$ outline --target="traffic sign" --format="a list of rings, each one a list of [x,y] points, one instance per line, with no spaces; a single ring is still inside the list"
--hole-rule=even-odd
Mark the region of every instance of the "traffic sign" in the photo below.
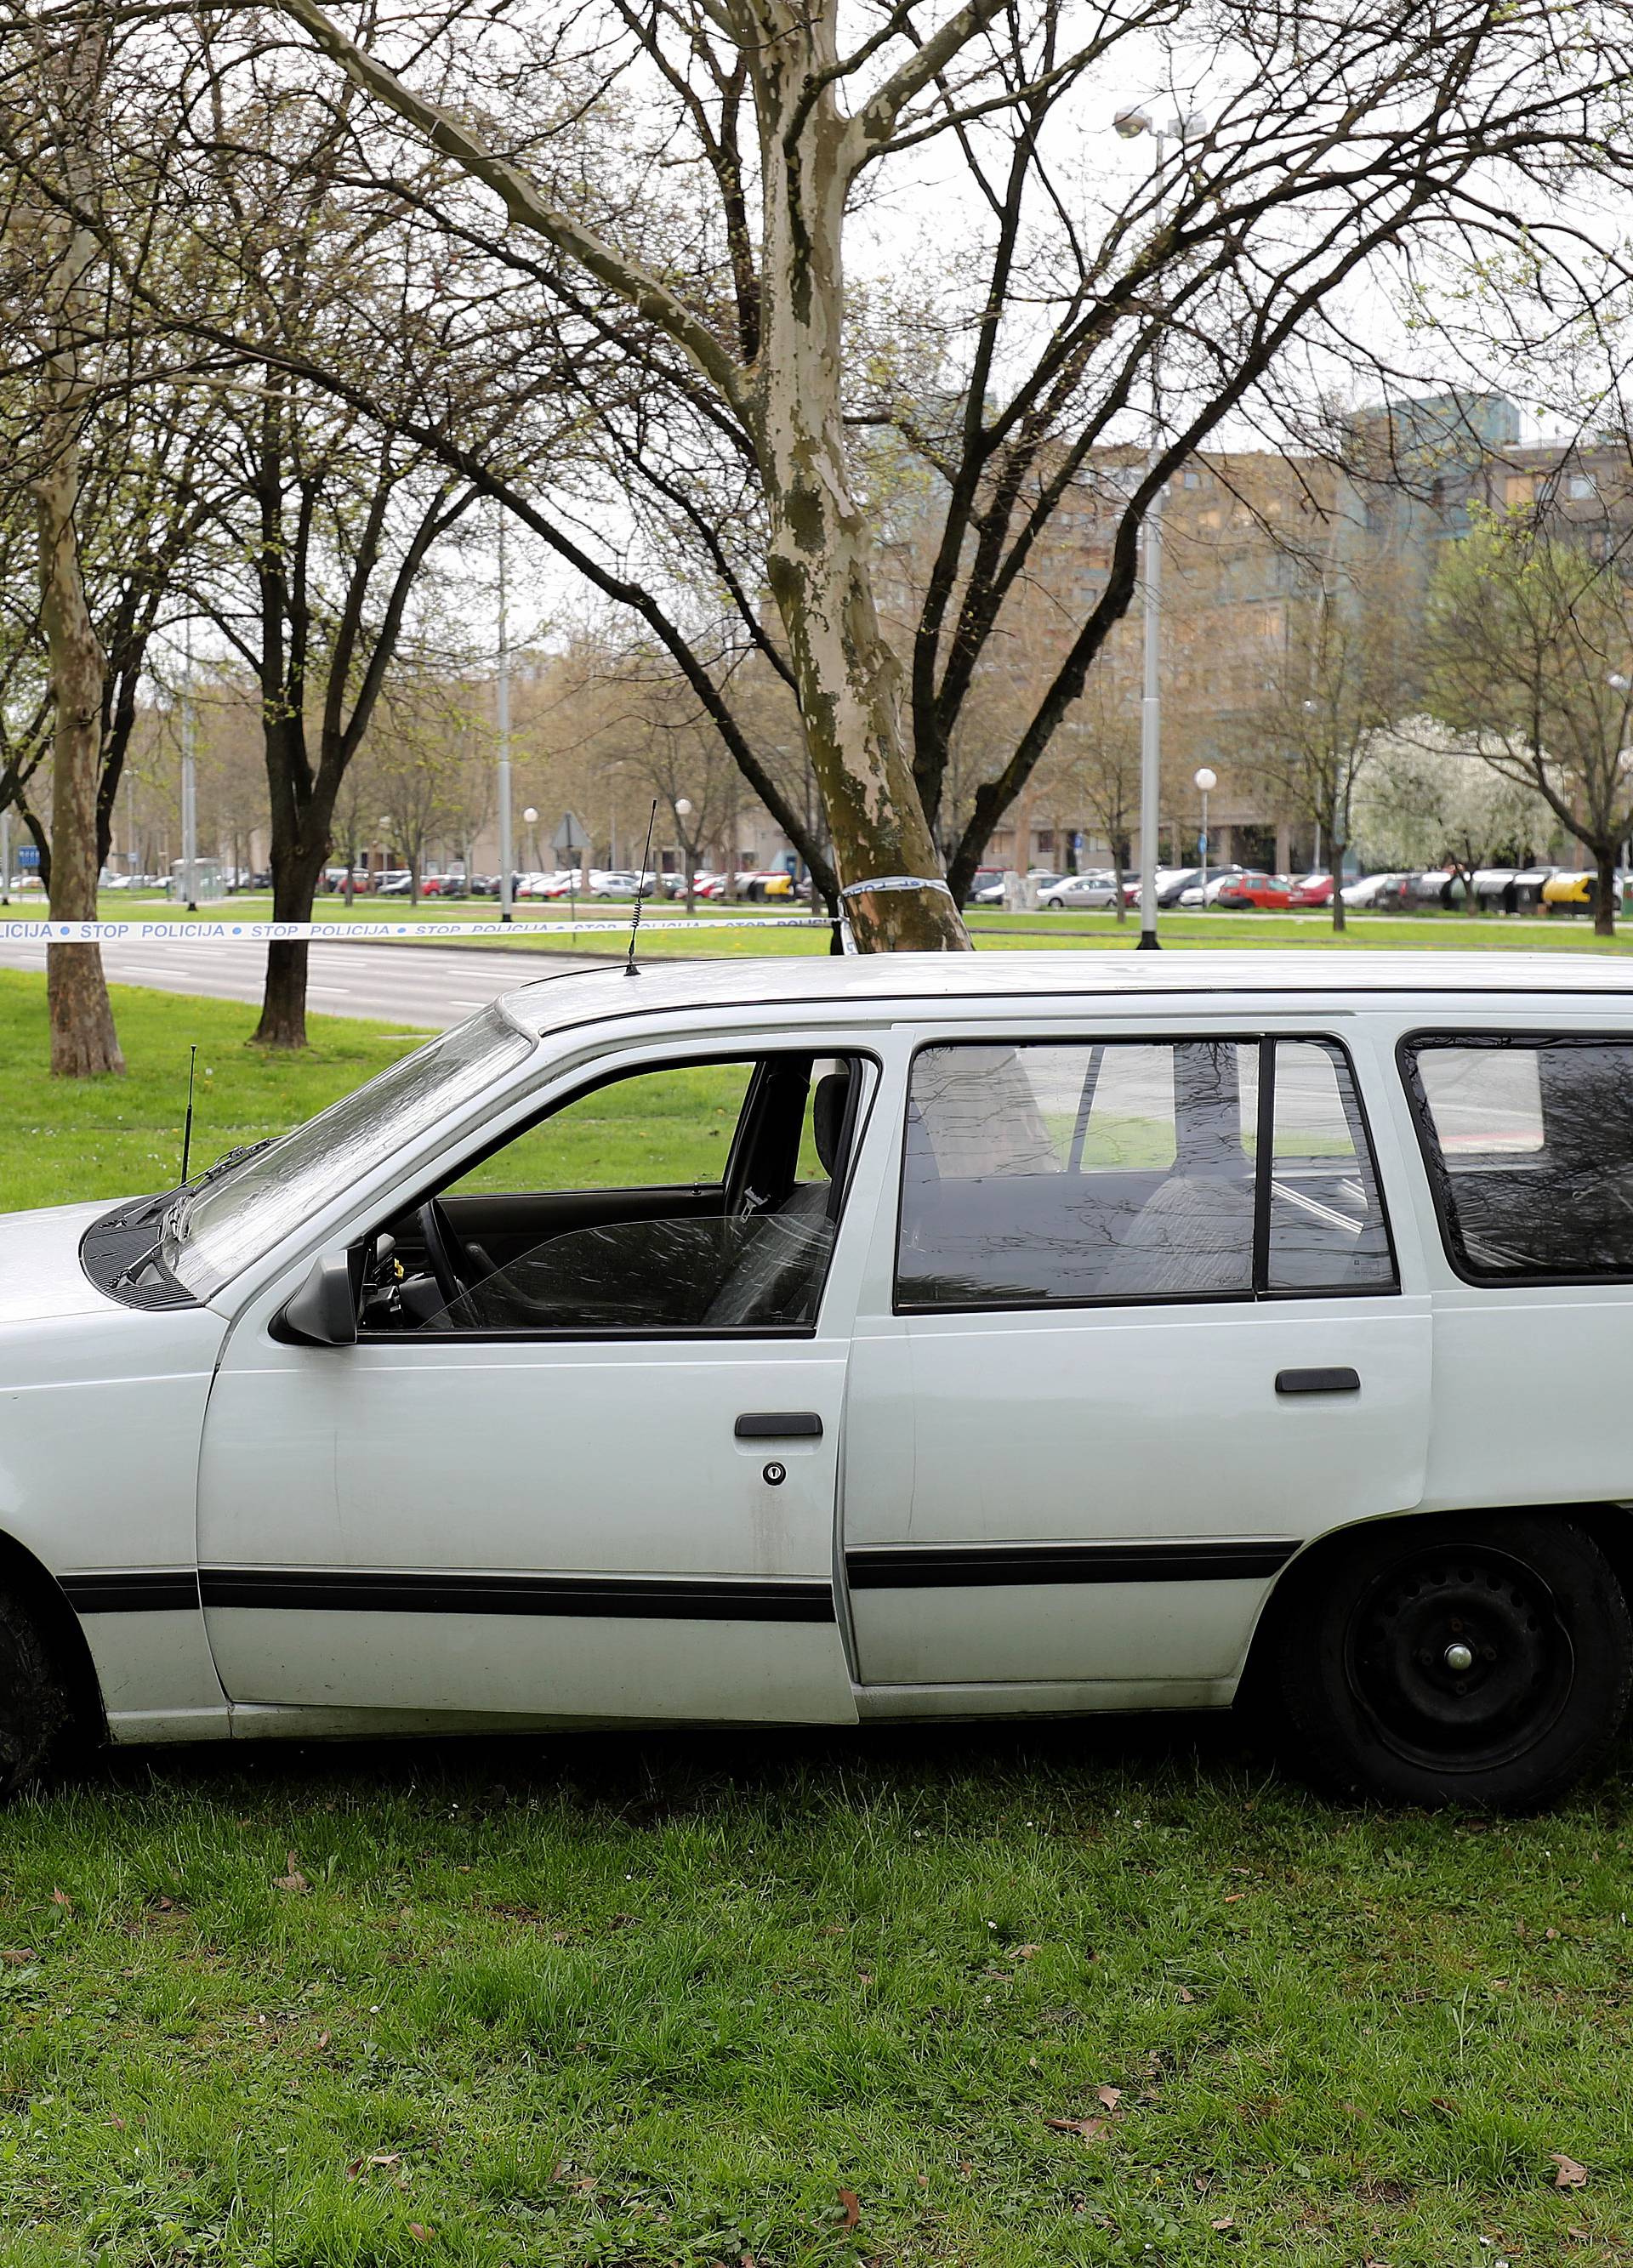
[[[15,853],[15,864],[19,870],[38,870],[41,861],[41,855],[38,846],[33,844],[20,844]]]
[[[570,810],[564,817],[552,836],[552,848],[558,853],[578,850],[588,847],[590,838],[586,825]]]

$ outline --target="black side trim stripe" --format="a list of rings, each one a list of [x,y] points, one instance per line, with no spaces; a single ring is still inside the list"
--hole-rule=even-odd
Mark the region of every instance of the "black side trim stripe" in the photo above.
[[[1221,1542],[865,1547],[846,1554],[847,1575],[852,1590],[1001,1586],[1033,1583],[1093,1584],[1253,1579],[1275,1574],[1292,1557],[1297,1546],[1277,1539]]]
[[[59,1579],[60,1587],[78,1614],[140,1611],[197,1610],[200,1603],[198,1582],[193,1572],[144,1571],[130,1572],[98,1572],[65,1575]]]
[[[200,1570],[200,1585],[205,1607],[373,1612],[445,1613],[832,1624],[836,1615],[830,1585],[817,1580],[518,1574],[216,1567]]]

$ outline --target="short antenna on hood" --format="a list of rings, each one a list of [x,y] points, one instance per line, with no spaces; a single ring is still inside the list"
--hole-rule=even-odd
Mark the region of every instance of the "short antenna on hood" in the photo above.
[[[196,1043],[193,1043],[189,1049],[189,1070],[180,1181],[180,1186],[185,1186],[188,1181],[194,1116],[194,1101]]]
[[[654,796],[652,805],[648,828],[640,870],[636,878],[634,906],[624,975],[631,976],[639,973],[635,961],[637,939],[644,898],[646,882],[659,800]]]

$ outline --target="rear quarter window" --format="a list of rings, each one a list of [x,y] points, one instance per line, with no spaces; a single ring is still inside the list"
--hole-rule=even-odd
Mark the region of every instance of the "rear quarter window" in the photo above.
[[[1401,1043],[1400,1059],[1449,1261],[1465,1279],[1482,1283],[1633,1281],[1633,1035],[1415,1034]]]

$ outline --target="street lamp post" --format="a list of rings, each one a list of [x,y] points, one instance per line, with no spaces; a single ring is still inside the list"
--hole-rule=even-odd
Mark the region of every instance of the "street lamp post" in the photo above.
[[[533,831],[536,828],[539,814],[536,807],[530,806],[524,807],[521,816],[524,824],[528,830],[528,848],[533,871],[539,868],[539,857],[536,837]]]
[[[1194,773],[1194,784],[1200,792],[1201,799],[1201,825],[1200,839],[1201,877],[1201,907],[1206,911],[1208,878],[1208,796],[1217,784],[1216,774],[1209,768],[1203,766]]]
[[[498,644],[496,684],[496,725],[498,743],[498,778],[500,920],[506,924],[513,920],[514,859],[511,792],[509,654],[507,638],[505,518],[501,512],[498,538]]]
[[[1160,596],[1164,490],[1159,487],[1147,509],[1141,528],[1141,571],[1142,588],[1143,681],[1142,708],[1141,809],[1142,861],[1140,950],[1158,947],[1156,872],[1160,810]],[[1115,114],[1113,129],[1124,140],[1151,133],[1154,148],[1153,180],[1160,187],[1168,131],[1142,109],[1132,107]],[[1159,342],[1153,345],[1151,386],[1152,430],[1149,467],[1154,468],[1160,458],[1160,418]],[[1171,130],[1182,136],[1188,122],[1176,118]]]
[[[682,837],[678,850],[682,861],[685,902],[689,918],[694,912],[694,876],[685,824],[693,809],[691,800],[683,795],[675,799],[673,806]]]
[[[1628,896],[1629,887],[1633,885],[1633,844],[1624,841],[1622,853],[1622,879],[1620,909],[1624,919],[1628,913]],[[1614,671],[1607,676],[1607,682],[1611,689],[1624,696],[1633,688],[1633,680],[1624,674]],[[1630,752],[1624,748],[1619,760],[1624,766],[1628,762]],[[1624,730],[1627,718],[1627,703],[1623,703]]]
[[[184,674],[180,719],[181,785],[182,881],[184,902],[188,911],[196,910],[196,795],[193,702],[191,679],[191,620],[184,628]]]

